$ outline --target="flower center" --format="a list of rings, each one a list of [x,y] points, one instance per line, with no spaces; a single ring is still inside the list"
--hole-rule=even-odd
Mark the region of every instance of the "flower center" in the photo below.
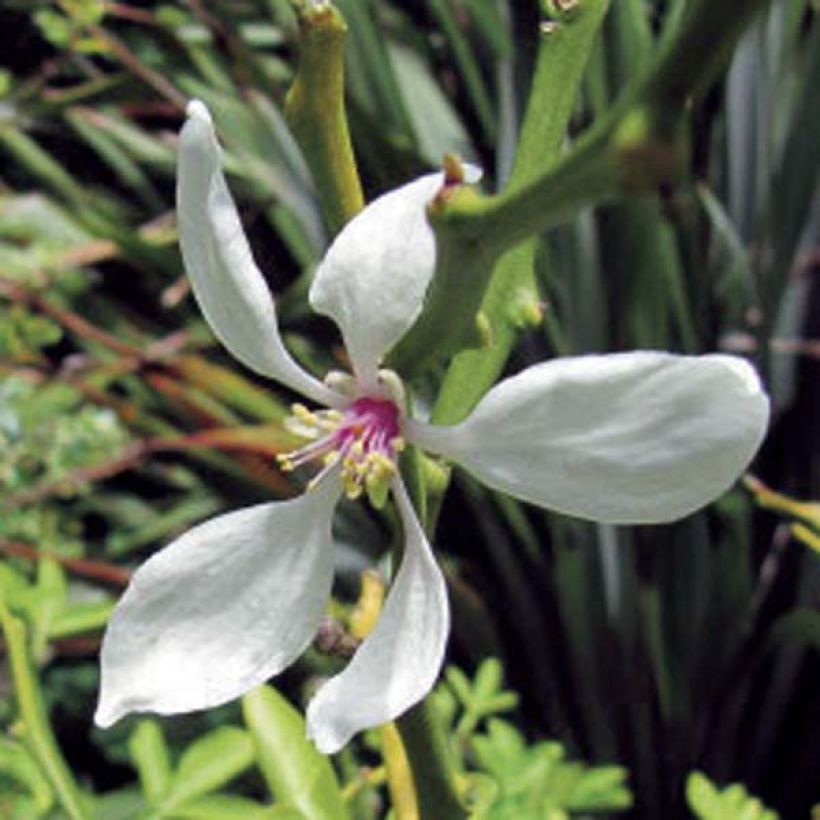
[[[280,454],[277,459],[283,471],[290,471],[307,463],[321,461],[324,469],[310,482],[309,487],[313,486],[335,465],[341,461],[342,467],[341,476],[346,495],[353,500],[366,492],[374,506],[381,507],[386,499],[390,480],[396,471],[396,457],[405,445],[400,435],[399,410],[393,402],[382,398],[362,397],[352,402],[344,412],[333,410],[310,411],[304,405],[294,404],[286,425],[292,432],[316,440],[292,453]]]

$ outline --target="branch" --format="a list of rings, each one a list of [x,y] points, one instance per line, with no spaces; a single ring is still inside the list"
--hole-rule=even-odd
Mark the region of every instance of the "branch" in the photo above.
[[[574,149],[556,166],[540,170],[521,183],[512,185],[496,196],[482,196],[470,188],[457,189],[433,203],[428,212],[438,246],[438,264],[425,311],[393,355],[393,365],[416,374],[475,341],[477,314],[497,259],[520,243],[574,217],[583,208],[672,185],[683,178],[689,162],[684,128],[690,104],[717,79],[742,32],[768,0],[739,0],[731,4],[692,0],[673,37],[664,45],[646,75],[627,90],[618,103],[579,139]],[[580,19],[592,0],[579,0],[575,10]]]
[[[298,71],[287,96],[285,110],[287,120],[303,152],[318,191],[320,203],[329,228],[334,235],[365,206],[348,127],[344,103],[344,45],[347,33],[347,26],[340,12],[328,3],[295,3],[299,20],[300,40],[300,57]]]

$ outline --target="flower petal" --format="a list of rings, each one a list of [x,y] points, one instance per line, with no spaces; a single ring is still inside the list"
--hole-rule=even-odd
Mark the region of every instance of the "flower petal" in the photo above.
[[[453,459],[490,486],[533,503],[579,517],[613,523],[655,523],[680,518],[707,503],[729,487],[751,460],[765,433],[769,411],[769,402],[752,367],[740,358],[721,355],[688,357],[652,352],[558,359],[538,365],[500,383],[486,395],[469,418],[455,427],[433,427],[415,422],[405,423],[405,433],[412,442]]]
[[[308,734],[324,754],[336,752],[357,732],[392,720],[423,698],[433,686],[441,668],[449,629],[449,607],[444,579],[401,482],[397,479],[392,486],[406,532],[404,556],[376,628],[360,647],[345,670],[327,682],[310,702],[307,712]]]
[[[294,500],[264,504],[223,515],[199,525],[155,555],[137,571],[115,611],[104,636],[101,656],[102,678],[100,700],[94,721],[106,728],[131,711],[172,714],[215,706],[232,700],[287,667],[310,643],[321,619],[331,587],[333,568],[330,525],[340,486],[336,480],[325,480],[304,496]]]
[[[435,267],[435,240],[426,217],[426,207],[442,186],[443,173],[436,173],[421,177],[376,199],[346,225],[331,245],[317,271],[309,296],[311,304],[316,311],[332,318],[339,327],[359,381],[366,387],[375,387],[378,365],[384,355],[413,324],[421,311],[424,298]]]
[[[276,380],[323,404],[339,405],[340,401],[336,394],[297,365],[286,351],[279,333],[273,299],[262,275],[255,264],[221,168],[221,154],[209,112],[202,102],[195,100],[188,105],[188,119],[180,135],[178,170],[177,203],[182,257],[197,301],[211,328],[229,351],[244,364],[253,370]]]

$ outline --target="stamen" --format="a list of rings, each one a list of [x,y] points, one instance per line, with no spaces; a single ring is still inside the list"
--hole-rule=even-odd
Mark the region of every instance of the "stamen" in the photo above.
[[[331,409],[312,412],[302,404],[296,403],[291,406],[291,415],[285,421],[285,428],[295,434],[307,438],[315,438],[324,433],[332,432],[337,428],[344,418],[343,414],[336,410]]]
[[[299,403],[294,405],[287,425],[289,429],[316,440],[293,452],[276,456],[282,470],[289,471],[312,461],[321,461],[323,469],[308,483],[310,489],[327,475],[329,471],[341,461],[341,481],[346,495],[353,500],[366,492],[373,506],[381,507],[387,498],[390,480],[396,472],[396,457],[404,447],[404,441],[399,434],[399,413],[395,403],[385,398],[364,397],[353,401],[344,413],[335,410],[311,411]]]
[[[277,454],[277,460],[284,471],[291,471],[297,467],[310,462],[332,451],[333,445],[330,437],[326,437],[291,453],[281,454]]]
[[[313,489],[333,468],[338,461],[339,457],[337,453],[329,453],[324,460],[324,465],[320,472],[309,481],[307,485],[308,491]]]

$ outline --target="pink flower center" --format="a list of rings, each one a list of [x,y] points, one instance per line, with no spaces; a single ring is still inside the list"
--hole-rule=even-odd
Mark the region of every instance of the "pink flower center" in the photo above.
[[[346,494],[354,499],[366,491],[373,498],[375,492],[380,498],[396,468],[396,457],[404,445],[401,436],[399,410],[393,402],[382,398],[362,397],[352,402],[343,413],[333,410],[311,412],[301,405],[295,405],[288,426],[292,431],[317,439],[304,447],[278,457],[282,469],[287,471],[311,462],[322,461],[324,469],[312,480],[312,485],[341,460],[341,475]]]
[[[396,452],[393,442],[398,438],[400,432],[398,414],[398,408],[389,400],[365,397],[356,400],[348,407],[337,430],[332,434],[338,450],[343,457],[359,442],[364,455],[377,452],[393,459]]]

